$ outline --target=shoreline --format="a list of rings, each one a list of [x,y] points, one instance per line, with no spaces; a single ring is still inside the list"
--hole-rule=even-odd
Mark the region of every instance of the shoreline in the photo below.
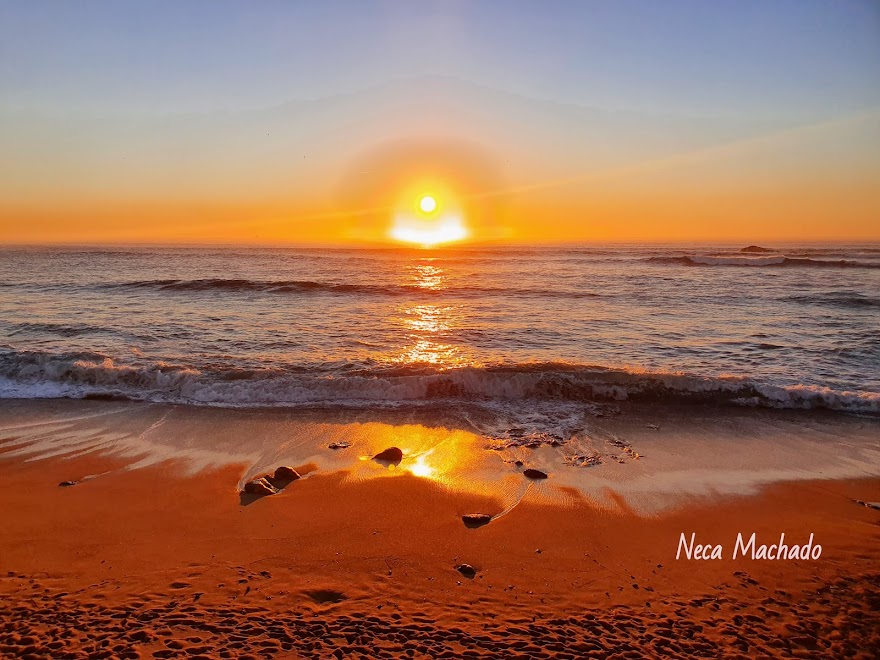
[[[626,484],[674,473],[665,462],[676,452],[696,452],[703,421],[697,409],[676,427],[673,413],[653,432],[635,414],[613,421],[610,428],[646,452],[643,460],[574,470],[606,483],[599,498],[562,480],[556,467],[546,482],[530,485],[512,508],[483,527],[467,529],[460,516],[471,513],[499,514],[511,498],[512,467],[495,451],[473,446],[466,433],[433,447],[456,455],[451,468],[479,475],[490,459],[494,489],[474,478],[471,485],[376,466],[356,444],[345,468],[331,451],[322,466],[310,460],[291,464],[305,475],[278,494],[242,506],[236,491],[243,478],[289,456],[291,449],[244,460],[207,461],[201,453],[208,439],[223,448],[224,437],[210,435],[220,427],[242,432],[225,413],[213,425],[190,409],[154,428],[178,439],[177,447],[146,462],[125,439],[151,420],[145,407],[56,403],[42,407],[22,404],[4,407],[0,535],[1,651],[38,657],[78,657],[108,651],[108,657],[326,657],[336,651],[351,657],[457,657],[469,650],[484,657],[571,657],[632,652],[661,657],[813,654],[871,656],[880,646],[880,512],[854,502],[880,500],[880,477],[783,479],[670,500],[661,508],[644,507]],[[817,561],[674,560],[680,534],[695,532],[698,542],[731,545],[738,531],[762,539],[815,537],[824,549]],[[254,415],[277,441],[327,428],[315,423]],[[350,421],[333,429],[368,445],[388,442],[387,428]],[[808,415],[811,432],[830,441],[829,428],[865,422]],[[441,431],[403,424],[390,428],[413,446]],[[39,453],[14,455],[8,443],[13,425],[28,443],[43,443]],[[795,460],[782,416],[771,416],[779,434],[778,454]],[[535,464],[559,448],[514,449]],[[455,570],[459,564],[471,564],[477,574],[470,580]],[[66,488],[57,484],[84,475],[101,475]],[[708,456],[702,456],[703,471],[720,473]],[[804,449],[800,462],[816,460]],[[768,438],[743,441],[768,444]]]

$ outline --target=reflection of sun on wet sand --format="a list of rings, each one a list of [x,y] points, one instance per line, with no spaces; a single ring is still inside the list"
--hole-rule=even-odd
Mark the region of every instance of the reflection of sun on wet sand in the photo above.
[[[878,512],[855,501],[879,501],[877,421],[873,419],[733,410],[722,420],[716,410],[691,407],[689,416],[650,407],[595,424],[555,447],[513,431],[501,443],[463,429],[426,425],[416,420],[348,412],[242,411],[104,402],[4,402],[0,436],[2,463],[0,549],[6,571],[0,579],[0,652],[64,658],[69,653],[130,657],[212,657],[275,656],[458,657],[468,650],[487,657],[578,657],[628,652],[665,657],[801,654],[871,656],[878,645],[876,599],[880,596]],[[738,532],[762,536],[815,537],[825,548],[820,562],[674,561],[681,532],[729,547]],[[278,466],[292,466],[301,477],[243,507],[237,492],[252,478],[276,475]],[[566,463],[566,455],[595,452],[602,462],[583,467]],[[641,458],[622,457],[619,441]],[[528,469],[543,471],[547,479],[529,479]],[[468,524],[468,515],[489,516],[479,524]],[[373,459],[392,447],[401,452]]]

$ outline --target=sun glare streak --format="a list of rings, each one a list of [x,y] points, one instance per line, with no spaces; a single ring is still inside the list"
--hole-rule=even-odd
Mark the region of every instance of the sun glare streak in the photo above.
[[[427,247],[463,240],[470,236],[468,231],[460,217],[451,215],[442,216],[434,220],[427,220],[404,215],[400,215],[396,219],[390,233],[391,237],[399,241],[421,245]]]
[[[392,239],[425,247],[429,247],[462,240],[468,237],[470,233],[465,223],[461,210],[454,202],[455,196],[447,190],[442,195],[414,193],[412,188],[402,196],[388,233]],[[424,184],[420,185],[421,189],[440,190],[444,187],[436,182],[429,187]]]
[[[436,474],[436,469],[427,464],[426,460],[428,456],[433,453],[433,449],[425,453],[418,456],[413,464],[410,465],[406,468],[415,476],[423,478],[434,478]]]

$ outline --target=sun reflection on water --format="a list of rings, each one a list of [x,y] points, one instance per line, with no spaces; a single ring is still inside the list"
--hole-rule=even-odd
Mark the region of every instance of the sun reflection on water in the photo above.
[[[412,285],[421,288],[436,290],[443,288],[445,273],[442,268],[427,264],[416,264],[414,268],[414,273],[412,277]]]
[[[408,471],[414,475],[419,477],[432,479],[438,477],[436,469],[427,463],[427,458],[433,453],[434,449],[432,449],[416,457],[414,462],[410,465],[407,466]]]
[[[462,354],[460,347],[443,340],[453,335],[456,326],[461,322],[461,313],[454,305],[422,302],[412,302],[401,305],[399,309],[399,321],[405,331],[405,344],[391,360],[398,363],[435,365],[446,368],[466,365],[471,363],[470,358]],[[442,291],[445,287],[446,273],[443,268],[429,263],[417,263],[408,269],[405,282],[408,286],[429,291]]]

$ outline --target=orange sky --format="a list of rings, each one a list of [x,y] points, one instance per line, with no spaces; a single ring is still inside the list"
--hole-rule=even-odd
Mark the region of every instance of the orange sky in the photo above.
[[[436,235],[465,223],[472,241],[880,241],[880,16],[876,2],[640,2],[520,3],[344,1],[340,3],[184,3],[158,0],[148,3],[51,3],[0,3],[0,243],[274,243],[371,244],[388,241],[392,228],[406,225],[411,236]],[[411,214],[422,194],[436,195],[441,210],[431,216]]]
[[[387,241],[396,217],[422,194],[431,194],[462,217],[473,241],[537,242],[582,241],[715,241],[880,240],[880,112],[871,112],[795,126],[712,118],[699,120],[638,113],[616,115],[529,99],[456,81],[430,79],[313,103],[287,105],[239,114],[151,118],[110,118],[102,122],[27,116],[25,130],[6,137],[12,148],[0,158],[3,192],[0,204],[0,240],[5,243],[371,243]]]

